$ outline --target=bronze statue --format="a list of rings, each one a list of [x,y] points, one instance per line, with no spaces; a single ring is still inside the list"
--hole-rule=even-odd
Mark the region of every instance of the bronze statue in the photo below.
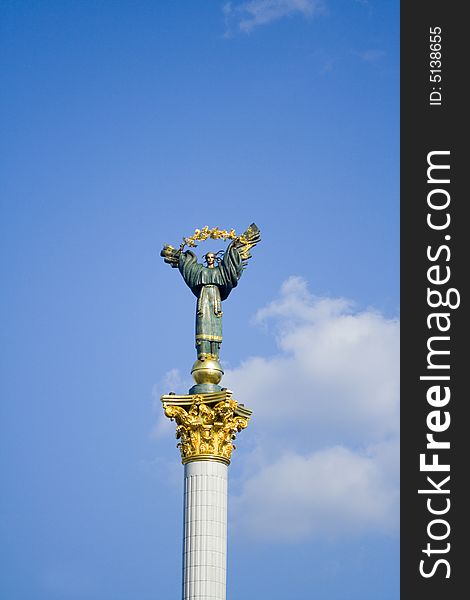
[[[196,230],[195,234],[189,238],[184,238],[179,250],[167,244],[162,248],[161,255],[166,263],[179,270],[185,282],[197,298],[196,311],[195,344],[197,352],[197,359],[192,372],[198,386],[192,391],[207,392],[220,389],[217,385],[223,373],[219,363],[219,352],[222,341],[222,303],[236,286],[251,255],[249,250],[261,240],[259,228],[254,223],[240,236],[236,235],[234,230],[228,231],[215,228],[211,230],[206,226],[201,230]],[[203,241],[209,238],[231,240],[225,252],[209,252],[204,255],[206,265],[198,263],[196,254],[190,250],[184,250],[186,246],[195,247],[197,241]]]

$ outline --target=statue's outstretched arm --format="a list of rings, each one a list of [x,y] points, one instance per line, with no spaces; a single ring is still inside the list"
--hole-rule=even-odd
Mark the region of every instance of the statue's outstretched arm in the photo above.
[[[179,258],[181,254],[181,249],[175,249],[173,246],[165,244],[159,255],[164,258],[164,262],[168,264],[173,268],[178,268]]]
[[[238,251],[243,262],[243,266],[246,266],[247,262],[251,257],[250,250],[257,244],[261,241],[261,234],[259,229],[255,223],[252,223],[244,233],[233,241],[232,244]]]
[[[184,260],[184,262],[191,263],[197,263],[197,257],[194,252],[190,250],[182,251],[182,248],[176,249],[172,245],[165,244],[159,255],[164,258],[164,262],[168,264],[173,268],[178,268],[181,256]]]

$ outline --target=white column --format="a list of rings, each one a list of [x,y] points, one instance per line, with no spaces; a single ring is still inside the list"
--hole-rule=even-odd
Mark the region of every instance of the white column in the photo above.
[[[227,486],[228,466],[220,461],[206,460],[194,460],[184,466],[184,529],[183,552],[183,600],[226,600],[227,512]]]

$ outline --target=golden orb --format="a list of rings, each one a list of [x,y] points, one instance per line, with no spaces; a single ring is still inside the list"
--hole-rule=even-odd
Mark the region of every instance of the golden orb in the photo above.
[[[193,365],[191,372],[196,384],[213,384],[217,385],[221,380],[224,373],[218,360],[213,358],[206,358],[203,360],[198,359]]]

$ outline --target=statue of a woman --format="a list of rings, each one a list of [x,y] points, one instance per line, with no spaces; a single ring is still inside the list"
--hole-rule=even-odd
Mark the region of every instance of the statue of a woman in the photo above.
[[[253,223],[242,236],[234,237],[225,252],[209,252],[204,255],[206,265],[198,263],[196,254],[190,250],[183,251],[185,243],[177,250],[171,246],[165,245],[161,253],[165,261],[173,267],[178,268],[185,282],[197,298],[195,342],[198,360],[202,362],[206,360],[218,360],[220,347],[222,340],[222,303],[229,295],[233,288],[237,286],[247,261],[251,256],[249,250],[260,241],[260,232],[257,226]]]
[[[188,286],[197,298],[195,340],[198,358],[203,361],[207,358],[218,358],[220,345],[222,341],[222,301],[228,297],[232,289],[236,287],[243,271],[243,266],[240,254],[232,241],[222,259],[218,262],[216,254],[210,252],[205,255],[206,266],[198,263],[196,255],[190,250],[180,253],[178,268]]]

